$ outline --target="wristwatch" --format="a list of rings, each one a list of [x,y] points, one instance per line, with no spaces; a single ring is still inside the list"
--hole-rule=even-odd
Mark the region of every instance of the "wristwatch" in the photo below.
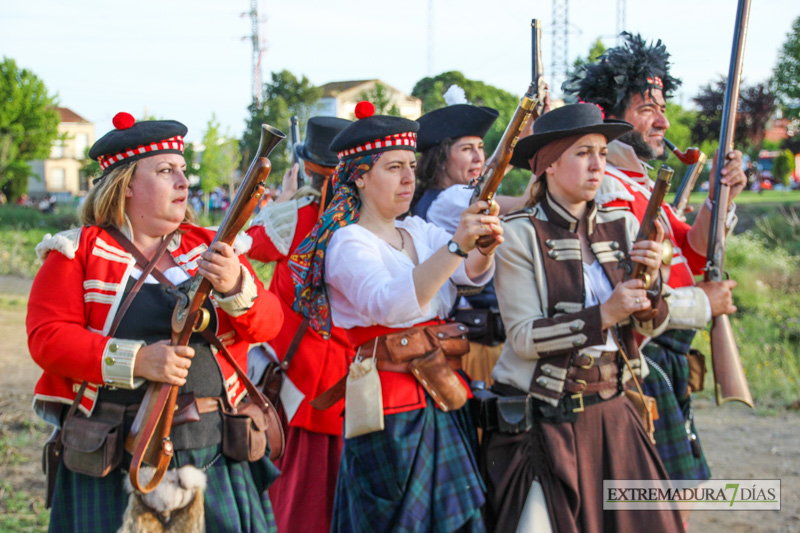
[[[466,251],[465,253],[454,240],[450,240],[447,245],[448,251],[463,258],[469,257]]]

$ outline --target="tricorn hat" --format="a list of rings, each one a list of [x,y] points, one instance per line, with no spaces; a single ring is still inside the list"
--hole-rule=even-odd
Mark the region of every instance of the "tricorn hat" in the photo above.
[[[320,116],[310,118],[306,125],[306,130],[304,140],[294,146],[295,153],[298,158],[326,167],[336,167],[338,163],[337,154],[330,149],[331,142],[335,136],[352,123],[351,121],[335,117]]]
[[[609,142],[633,128],[628,122],[608,119],[604,121],[602,112],[599,107],[593,104],[580,103],[563,106],[544,114],[533,123],[533,134],[518,141],[512,155],[511,164],[520,168],[530,169],[529,161],[539,149],[556,140],[569,136],[596,133],[604,135]]]
[[[500,115],[498,111],[489,107],[466,104],[455,104],[432,111],[422,116],[417,120],[420,126],[417,142],[417,148],[419,152],[423,152],[439,144],[446,139],[454,139],[466,136],[483,138]]]
[[[88,154],[91,159],[98,161],[103,172],[101,178],[122,164],[161,153],[170,153],[183,154],[184,148],[183,138],[188,130],[186,126],[179,122],[171,120],[147,121],[136,122],[133,116],[128,113],[120,112],[112,119],[115,129],[107,133],[94,143]]]
[[[391,150],[406,150],[415,151],[419,123],[398,116],[373,115],[374,107],[370,102],[363,101],[358,103],[355,110],[356,120],[339,133],[333,140],[330,146],[330,150],[337,153],[338,158],[342,160],[349,159]]]

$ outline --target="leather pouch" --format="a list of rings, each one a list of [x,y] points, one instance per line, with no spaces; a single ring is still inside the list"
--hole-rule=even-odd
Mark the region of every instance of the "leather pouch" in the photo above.
[[[467,391],[463,384],[447,361],[442,350],[437,348],[431,352],[412,360],[408,365],[412,373],[434,400],[442,411],[446,412],[459,409],[465,405],[468,397]]]
[[[489,346],[495,346],[505,341],[505,330],[498,310],[494,308],[488,309],[458,309],[453,316],[454,320],[465,325],[468,329],[468,337],[470,341]]]
[[[658,419],[658,413],[656,401],[653,397],[641,394],[635,390],[628,390],[624,392],[626,396],[631,402],[642,421],[645,429],[649,436],[652,443],[655,444],[655,439],[654,434],[655,430],[654,421]]]
[[[264,394],[275,407],[277,408],[280,402],[280,393],[282,382],[282,369],[280,363],[272,361],[267,364],[261,384],[261,389]]]
[[[704,384],[706,372],[706,362],[705,355],[696,349],[691,349],[687,354],[687,358],[689,370],[688,384],[692,392],[698,392],[704,390]]]
[[[345,438],[352,438],[381,430],[385,428],[381,384],[375,360],[370,358],[352,363],[348,372],[345,396]]]
[[[119,465],[123,455],[123,423],[126,406],[107,402],[98,402],[89,418],[78,412],[64,420],[62,431],[63,455],[64,465],[71,471],[89,476],[102,478]]]
[[[59,434],[60,430],[56,428],[44,446],[42,460],[42,466],[46,481],[46,493],[45,508],[49,509],[52,503],[52,499],[54,494],[55,482],[60,462],[58,447]]]
[[[498,428],[497,404],[498,396],[490,390],[475,390],[473,387],[473,397],[468,400],[468,406],[472,417],[477,427],[486,431],[496,431]]]
[[[464,324],[458,323],[450,323],[436,326],[431,326],[426,329],[427,334],[431,340],[434,347],[438,345],[441,349],[445,357],[459,357],[468,353],[470,349],[468,335],[468,329]],[[418,353],[426,353],[431,350],[426,350]]]
[[[517,434],[528,431],[533,427],[533,411],[532,400],[530,396],[517,396],[515,397],[498,397],[496,402],[497,414],[498,431],[509,434]]]
[[[248,401],[244,401],[235,409],[222,409],[223,426],[222,431],[222,453],[228,458],[235,461],[257,461],[265,455],[269,444],[270,459],[274,460],[282,455],[284,443],[284,436],[281,428],[280,421],[274,408],[262,409],[257,405]]]

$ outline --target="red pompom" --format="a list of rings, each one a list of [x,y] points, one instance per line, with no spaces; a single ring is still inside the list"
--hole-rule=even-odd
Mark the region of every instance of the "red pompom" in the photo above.
[[[114,116],[112,122],[114,126],[117,130],[122,130],[127,129],[133,126],[135,122],[134,118],[131,114],[124,112],[120,112]]]
[[[375,109],[373,104],[367,101],[360,101],[355,108],[355,115],[357,119],[361,119],[369,117],[374,115]]]

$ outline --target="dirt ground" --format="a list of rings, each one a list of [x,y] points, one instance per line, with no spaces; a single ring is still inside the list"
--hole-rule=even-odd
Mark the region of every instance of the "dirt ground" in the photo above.
[[[767,416],[755,414],[747,408],[728,404],[720,409],[706,401],[699,401],[696,410],[697,426],[715,479],[781,479],[781,511],[692,512],[689,531],[704,533],[722,532],[729,533],[770,532],[779,533],[800,532],[800,414],[793,410]],[[0,276],[0,390],[0,502],[4,497],[3,485],[13,491],[23,491],[43,502],[44,481],[40,465],[41,446],[50,434],[45,424],[37,422],[31,410],[32,390],[41,372],[28,355],[25,331],[25,301],[31,281]]]

